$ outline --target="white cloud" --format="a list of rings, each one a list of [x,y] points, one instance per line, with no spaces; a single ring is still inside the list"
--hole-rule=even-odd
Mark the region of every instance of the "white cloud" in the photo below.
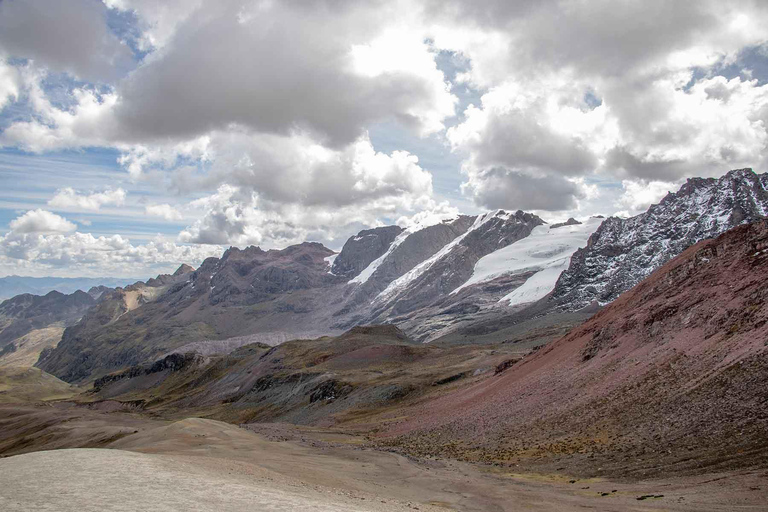
[[[210,244],[253,245],[280,247],[309,240],[333,245],[353,232],[365,227],[380,225],[383,219],[392,224],[396,219],[405,219],[419,212],[425,215],[456,210],[433,199],[431,175],[419,167],[416,158],[404,152],[396,152],[390,155],[375,152],[366,137],[342,151],[334,151],[316,147],[307,152],[291,151],[289,141],[273,141],[272,145],[249,147],[252,152],[244,152],[239,164],[227,168],[233,172],[228,176],[235,185],[221,185],[216,193],[192,202],[188,208],[202,212],[202,217],[179,234],[179,242]],[[270,167],[270,159],[280,159],[274,167]],[[278,168],[285,175],[276,176]]]
[[[136,15],[140,21],[141,31],[139,42],[140,48],[145,51],[162,48],[174,35],[177,26],[183,22],[198,10],[202,4],[202,0],[166,0],[159,2],[152,0],[103,0],[105,5],[111,8],[126,12],[130,12]]]
[[[63,217],[41,209],[30,210],[9,223],[12,232],[20,234],[43,233],[66,233],[76,230],[76,225]]]
[[[95,192],[88,194],[80,194],[72,188],[68,187],[63,189],[58,190],[52,199],[48,201],[48,205],[56,208],[75,211],[98,211],[103,205],[110,205],[121,206],[125,203],[126,193],[122,188],[100,192]]]
[[[159,217],[169,221],[180,220],[184,217],[181,212],[169,204],[158,204],[156,205],[146,205],[145,210],[146,214],[152,216]]]
[[[613,3],[602,0],[580,2],[500,0],[398,0],[394,2],[252,2],[105,0],[105,6],[137,15],[140,46],[150,52],[132,73],[104,84],[74,83],[66,106],[53,99],[45,85],[51,69],[105,77],[119,67],[111,36],[98,43],[95,61],[78,40],[61,44],[71,55],[54,59],[57,33],[36,42],[24,35],[10,36],[14,55],[33,58],[31,63],[0,67],[0,103],[24,97],[33,110],[0,133],[0,143],[38,152],[68,148],[111,147],[121,151],[120,162],[135,183],[164,176],[178,193],[207,197],[189,208],[171,203],[146,207],[145,214],[179,221],[178,209],[200,214],[178,238],[189,242],[279,245],[308,238],[333,241],[350,229],[443,210],[432,189],[431,159],[410,152],[376,149],[366,135],[368,128],[392,121],[412,134],[444,140],[462,160],[463,191],[476,205],[571,213],[591,201],[631,211],[647,203],[658,183],[675,183],[686,176],[719,174],[730,168],[768,164],[768,86],[756,80],[720,76],[723,63],[744,66],[739,52],[764,42],[768,7],[752,1],[678,3],[656,0]],[[454,81],[483,98],[453,120],[457,101],[436,62],[439,50],[453,51],[469,65]],[[624,180],[624,196],[595,196],[596,182],[616,184]],[[73,192],[60,200],[82,209],[89,195]],[[86,21],[93,24],[105,7],[96,4]],[[64,17],[65,22],[77,28],[85,23]]]
[[[646,210],[652,204],[658,203],[666,194],[679,188],[680,184],[676,183],[655,181],[646,182],[640,181],[622,180],[623,193],[614,206],[627,209],[621,211],[627,216],[631,216]]]
[[[663,1],[608,3],[597,0],[573,4],[553,0],[538,3],[490,0],[482,2],[451,1],[427,3],[436,47],[453,50],[470,60],[470,69],[459,78],[486,91],[481,104],[468,109],[462,122],[447,133],[455,151],[466,156],[463,170],[468,176],[463,190],[481,204],[489,204],[487,191],[499,194],[498,185],[507,186],[513,195],[540,178],[539,194],[548,194],[546,187],[554,183],[554,196],[546,209],[579,205],[578,195],[569,192],[562,181],[595,174],[602,180],[676,181],[685,176],[721,174],[728,169],[749,166],[760,167],[768,163],[766,124],[768,86],[738,78],[718,76],[718,64],[737,62],[743,49],[764,43],[768,6],[748,1],[727,2],[703,1],[694,5]],[[585,101],[587,93],[599,100],[599,107]],[[702,70],[710,74],[701,79]]]
[[[15,67],[8,65],[0,53],[0,110],[2,110],[6,104],[18,99],[20,91],[20,79],[19,74]]]
[[[18,272],[23,274],[97,276],[108,275],[136,276],[138,272],[146,272],[145,279],[153,269],[168,271],[184,262],[197,265],[206,257],[221,255],[223,248],[215,246],[194,246],[180,245],[158,238],[142,245],[134,245],[126,238],[119,235],[105,236],[95,236],[89,233],[75,232],[76,226],[61,216],[42,210],[33,210],[25,213],[10,223],[11,230],[4,236],[0,236],[0,265],[6,273]]]

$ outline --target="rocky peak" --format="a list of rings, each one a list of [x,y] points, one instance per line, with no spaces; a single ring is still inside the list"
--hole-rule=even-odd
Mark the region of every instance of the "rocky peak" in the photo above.
[[[398,235],[402,234],[403,228],[394,225],[360,231],[357,235],[349,238],[334,261],[331,270],[333,274],[349,279],[356,277],[375,260],[382,256],[389,248]]]
[[[90,288],[87,293],[95,300],[98,300],[115,289],[102,285],[98,285],[100,286],[95,286]]]
[[[550,225],[550,229],[556,229],[562,227],[574,225],[578,225],[582,224],[581,222],[571,217],[566,221],[561,223],[557,223]]]
[[[572,310],[583,308],[592,303],[607,304],[688,247],[701,240],[714,237],[740,224],[755,222],[768,214],[768,176],[757,175],[750,169],[738,169],[730,172],[720,178],[691,178],[675,193],[668,194],[659,204],[653,205],[644,213],[628,219],[610,218],[605,220],[598,230],[590,237],[587,247],[576,252],[572,258],[570,266],[560,277],[551,297],[559,307]]]
[[[174,272],[173,276],[176,277],[185,274],[190,273],[195,271],[194,267],[191,266],[187,264],[183,264],[178,267],[178,269]]]

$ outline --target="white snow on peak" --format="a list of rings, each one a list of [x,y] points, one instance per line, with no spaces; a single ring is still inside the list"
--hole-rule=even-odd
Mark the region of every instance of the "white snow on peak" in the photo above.
[[[372,262],[359,274],[349,281],[349,283],[363,284],[369,279],[380,265],[411,233],[415,232],[409,228],[401,232],[392,242],[384,254]]]
[[[333,264],[339,253],[336,253],[331,255],[324,258],[324,261],[326,261],[328,265],[328,272],[326,273],[333,274],[332,269]]]
[[[364,284],[373,274],[387,257],[410,235],[431,226],[438,224],[451,222],[459,216],[457,215],[450,217],[436,215],[433,215],[422,218],[416,219],[411,219],[411,224],[395,238],[385,253],[381,256],[372,262],[358,275],[349,281],[349,284]]]
[[[548,225],[536,226],[528,237],[519,240],[480,259],[475,265],[473,275],[463,285],[451,293],[456,293],[463,288],[497,278],[504,275],[538,271],[522,285],[500,300],[513,306],[539,300],[552,290],[559,276],[569,265],[571,256],[577,249],[585,246],[589,237],[604,220],[600,218],[590,218],[581,224],[552,228]]]
[[[450,242],[432,256],[390,283],[374,300],[376,301],[384,299],[385,300],[405,289],[409,284],[428,270],[437,262],[444,257],[470,233],[476,230],[493,218],[500,214],[500,211],[493,211],[478,216],[471,227],[467,231]]]

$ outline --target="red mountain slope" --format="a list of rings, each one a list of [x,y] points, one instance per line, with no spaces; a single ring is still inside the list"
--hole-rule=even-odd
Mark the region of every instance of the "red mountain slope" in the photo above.
[[[768,465],[768,220],[736,228],[715,239],[703,241],[685,251],[565,337],[549,345],[496,376],[408,411],[407,420],[394,424],[383,442],[414,453],[440,455],[551,470],[567,467],[572,474],[616,476],[642,476],[705,471]]]

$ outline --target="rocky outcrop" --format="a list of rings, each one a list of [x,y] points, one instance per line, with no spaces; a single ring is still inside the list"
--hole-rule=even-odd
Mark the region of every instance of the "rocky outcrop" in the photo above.
[[[328,290],[344,280],[329,273],[325,259],[334,252],[317,243],[304,243],[281,250],[265,251],[257,247],[231,248],[220,258],[207,258],[196,271],[172,275],[163,275],[116,290],[107,296],[76,325],[66,329],[59,345],[53,350],[42,354],[37,366],[70,382],[78,382],[107,374],[128,366],[138,365],[172,352],[177,348],[198,341],[223,339],[263,332],[286,339],[310,332],[324,334],[335,332],[327,327],[329,315],[324,313],[329,306],[320,299],[329,299]]]
[[[333,274],[349,279],[354,278],[374,261],[385,253],[395,239],[404,229],[398,226],[385,226],[361,231],[355,236],[349,238],[334,261],[331,270]]]
[[[90,288],[87,293],[92,298],[97,301],[106,294],[107,294],[115,290],[114,289],[106,286],[100,285],[96,286]]]
[[[571,217],[567,221],[560,223],[551,224],[549,229],[556,229],[562,227],[574,225],[578,225],[582,224],[582,223]]]
[[[191,266],[187,264],[183,264],[179,266],[179,267],[173,274],[174,278],[181,275],[190,273],[195,271],[194,267]]]
[[[669,260],[700,240],[714,237],[738,225],[757,221],[768,215],[768,174],[757,175],[750,169],[733,170],[719,179],[692,178],[675,193],[669,193],[659,204],[650,206],[647,212],[628,219],[608,217],[590,238],[587,246],[574,254],[569,268],[561,274],[551,299],[557,307],[572,310],[580,309],[594,302],[603,305],[611,302]]]

